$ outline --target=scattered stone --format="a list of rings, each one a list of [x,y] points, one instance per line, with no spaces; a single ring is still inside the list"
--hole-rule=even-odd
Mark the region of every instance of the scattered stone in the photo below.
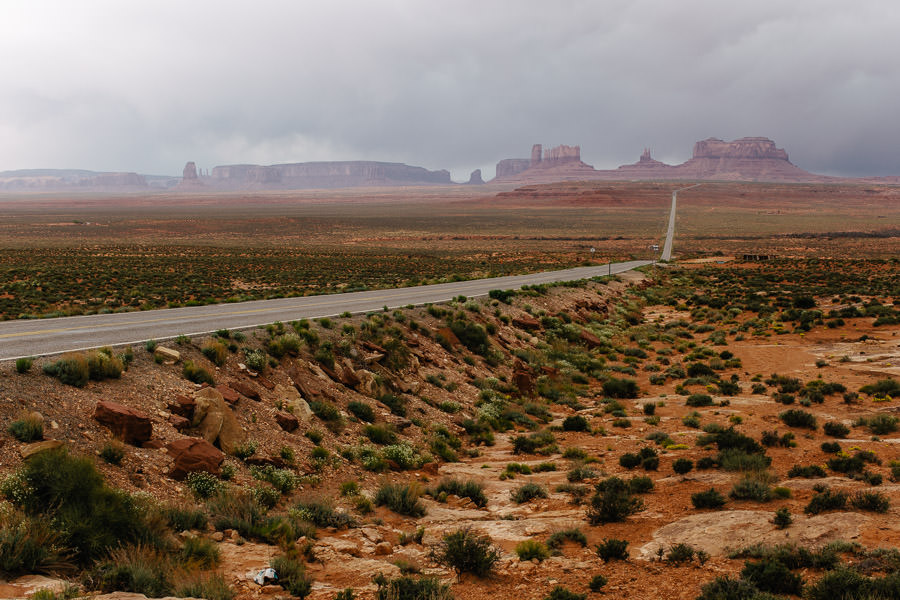
[[[392,554],[393,550],[392,543],[385,541],[375,544],[375,552],[374,552],[376,556],[383,556],[387,555]]]
[[[199,429],[202,437],[211,444],[218,442],[218,446],[227,453],[231,453],[246,440],[246,433],[241,427],[230,408],[226,403],[221,393],[215,389],[207,387],[200,390],[194,395],[197,406],[192,424]]]
[[[539,321],[530,315],[520,315],[513,318],[512,321],[513,325],[519,328],[529,330],[536,330],[541,328],[541,325]]]
[[[292,432],[299,428],[299,419],[292,414],[285,412],[279,412],[281,411],[275,413],[275,420],[282,429],[287,432]]]
[[[173,402],[168,403],[167,408],[171,412],[187,419],[192,419],[193,417],[196,406],[196,402],[191,397],[183,395],[177,395]]]
[[[237,391],[226,385],[221,384],[215,387],[215,388],[222,396],[225,401],[230,405],[234,405],[241,398]]]
[[[109,428],[112,433],[127,443],[134,445],[140,445],[150,440],[152,436],[152,423],[149,416],[145,413],[111,401],[99,401],[97,405],[93,416],[95,420]]]
[[[176,350],[169,348],[161,346],[157,346],[154,352],[154,356],[158,356],[162,357],[162,360],[176,363],[181,360],[181,354]]]
[[[292,414],[303,423],[308,423],[313,416],[312,411],[307,403],[295,388],[281,385],[276,385],[274,391],[276,403],[280,401],[284,410]]]
[[[247,398],[256,401],[260,401],[261,399],[259,391],[249,383],[235,380],[230,382],[229,383],[230,387]]]
[[[183,431],[191,427],[191,422],[187,418],[174,414],[169,416],[167,420],[177,431]]]
[[[64,446],[63,442],[56,440],[46,440],[29,444],[21,448],[20,453],[24,461],[37,454],[62,447]]]

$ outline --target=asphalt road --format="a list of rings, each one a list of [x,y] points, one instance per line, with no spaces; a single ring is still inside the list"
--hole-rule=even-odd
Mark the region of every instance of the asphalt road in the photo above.
[[[666,236],[660,259],[662,261],[671,261],[675,225],[677,198],[677,192],[697,187],[703,184],[698,184],[679,189],[673,191],[669,218]]]
[[[279,321],[287,322],[304,318],[333,317],[345,312],[362,313],[380,309],[446,301],[463,294],[468,297],[484,296],[492,289],[517,289],[525,285],[575,280],[624,272],[649,264],[653,261],[631,261],[598,266],[423,286],[317,296],[311,296],[181,308],[32,320],[17,320],[0,322],[0,361],[27,356],[39,356],[98,347],[140,343],[148,339],[165,340],[181,335],[197,335],[221,329],[244,329]],[[671,235],[674,222],[674,193],[673,208],[666,245],[671,249]]]

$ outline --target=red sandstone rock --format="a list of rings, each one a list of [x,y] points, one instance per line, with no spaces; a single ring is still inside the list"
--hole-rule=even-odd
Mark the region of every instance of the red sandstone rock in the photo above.
[[[521,315],[513,318],[512,321],[513,325],[519,328],[524,329],[533,330],[540,329],[541,325],[539,321],[533,317],[526,315]]]
[[[245,382],[235,380],[230,382],[229,386],[236,391],[249,399],[256,401],[260,401],[261,398],[258,390],[250,384]]]
[[[229,405],[233,405],[240,399],[240,395],[231,387],[221,384],[214,388],[221,394],[223,398]]]
[[[590,348],[600,347],[604,345],[603,341],[598,337],[589,331],[583,329],[580,334],[580,339],[584,344]]]
[[[451,346],[461,346],[461,343],[458,338],[453,332],[451,328],[447,327],[443,327],[438,329],[435,333],[441,336],[446,339]]]
[[[134,445],[140,445],[152,438],[152,424],[148,415],[142,412],[114,402],[106,401],[99,401],[95,410],[94,419],[109,428],[114,435],[120,438],[125,442]]]
[[[295,416],[286,412],[275,412],[275,420],[284,431],[291,432],[295,431],[299,426],[299,419]]]
[[[178,395],[173,402],[171,402],[166,406],[172,413],[188,419],[192,419],[196,404],[193,398],[182,395]]]
[[[224,453],[205,440],[197,438],[182,438],[167,444],[167,451],[174,459],[174,463],[170,472],[170,476],[178,480],[183,479],[188,473],[202,471],[218,476],[220,472],[220,466],[225,457]]]

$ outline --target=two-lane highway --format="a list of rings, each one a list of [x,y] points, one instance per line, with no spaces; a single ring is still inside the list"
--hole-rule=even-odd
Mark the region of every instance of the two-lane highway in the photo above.
[[[339,294],[278,299],[159,310],[78,316],[35,320],[19,320],[0,322],[0,360],[9,360],[25,356],[38,356],[97,347],[139,343],[149,339],[163,340],[181,335],[196,335],[222,329],[249,328],[278,321],[287,322],[304,318],[335,316],[345,312],[362,313],[380,309],[446,301],[460,295],[475,297],[486,295],[491,289],[518,289],[522,286],[573,280],[620,273],[653,263],[650,261],[631,261],[609,265],[576,268],[548,272],[420,286]]]

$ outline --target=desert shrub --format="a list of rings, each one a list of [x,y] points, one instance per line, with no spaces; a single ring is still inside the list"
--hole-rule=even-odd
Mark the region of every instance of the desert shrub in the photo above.
[[[689,472],[693,469],[694,465],[693,461],[685,458],[677,458],[673,463],[673,470],[676,474],[683,475]]]
[[[546,498],[548,495],[546,490],[541,486],[535,483],[527,483],[510,492],[511,494],[511,498],[515,503],[520,504],[527,502],[536,498]]]
[[[788,478],[820,478],[828,476],[826,472],[820,465],[809,465],[805,466],[795,465],[788,471]]]
[[[434,497],[444,494],[452,494],[470,499],[479,507],[484,507],[487,503],[487,498],[484,492],[484,486],[479,482],[472,480],[463,481],[451,478],[444,478],[430,494]]]
[[[678,543],[671,547],[665,556],[667,562],[679,565],[687,562],[691,562],[694,558],[696,551],[693,547],[685,543]]]
[[[580,432],[589,431],[590,429],[589,423],[585,417],[581,415],[573,415],[565,418],[562,424],[563,431],[576,431]]]
[[[432,550],[432,556],[437,562],[454,570],[457,574],[470,573],[483,578],[491,573],[496,563],[502,556],[502,551],[493,545],[490,537],[473,532],[470,528],[462,528],[442,536],[442,541]]]
[[[791,427],[807,428],[815,430],[817,426],[815,416],[806,411],[795,409],[790,410],[779,413],[779,418],[787,425]]]
[[[153,548],[142,546],[121,546],[111,551],[108,558],[100,563],[91,571],[96,587],[105,593],[120,591],[139,593],[151,598],[158,598],[171,595],[174,591],[173,576],[173,567],[165,556]]]
[[[183,508],[179,506],[172,505],[163,509],[163,515],[171,528],[179,532],[189,530],[200,530],[206,528],[208,521],[207,513],[202,510],[194,508]]]
[[[265,352],[261,350],[252,350],[244,348],[244,362],[250,371],[260,373],[264,373],[268,364],[268,359]]]
[[[716,460],[721,468],[726,471],[740,471],[744,472],[763,471],[769,467],[772,459],[764,454],[749,454],[737,448],[729,448],[719,452]]]
[[[765,450],[760,444],[753,439],[735,430],[733,426],[723,430],[719,425],[717,429],[710,429],[704,428],[707,433],[699,438],[697,444],[703,446],[714,443],[720,451],[731,449],[736,449],[748,454],[764,454]]]
[[[642,458],[638,454],[634,453],[626,453],[621,456],[619,460],[619,464],[623,467],[627,469],[632,469],[640,465]]]
[[[714,403],[713,399],[710,395],[706,394],[699,393],[695,393],[690,395],[685,402],[686,406],[695,407],[703,407],[712,406]]]
[[[874,384],[869,384],[860,388],[860,392],[868,395],[877,396],[889,396],[893,398],[900,397],[900,382],[889,378],[880,380]]]
[[[31,457],[12,477],[16,485],[9,485],[9,479],[0,486],[6,498],[32,518],[46,517],[53,520],[55,528],[64,533],[64,544],[72,549],[72,559],[84,565],[97,558],[109,548],[124,544],[157,541],[159,535],[149,519],[148,511],[129,494],[108,487],[91,459],[70,456],[64,448],[40,453]]]
[[[591,579],[588,585],[589,589],[593,592],[600,592],[604,586],[608,583],[608,579],[601,574],[595,574]]]
[[[353,516],[341,510],[336,510],[332,501],[325,497],[302,499],[296,503],[290,514],[302,520],[307,521],[319,527],[332,527],[338,529],[344,529],[356,526],[356,521]]]
[[[736,500],[747,500],[761,502],[767,502],[771,500],[772,496],[771,491],[768,485],[754,478],[744,477],[734,485],[730,493],[730,497]]]
[[[627,552],[628,541],[617,539],[609,538],[604,540],[596,546],[596,552],[599,557],[606,562],[614,560],[628,560],[628,550]]]
[[[704,584],[701,588],[701,594],[694,600],[777,600],[774,596],[760,591],[751,583],[742,579],[735,579],[725,576],[721,576],[708,583]]]
[[[546,544],[536,540],[525,540],[515,545],[515,552],[521,561],[528,561],[536,559],[540,562],[549,557],[550,553]]]
[[[699,414],[695,412],[694,413],[683,416],[681,420],[683,425],[696,429],[700,428],[701,423]]]
[[[876,435],[885,435],[891,433],[896,432],[898,428],[898,418],[892,415],[883,414],[879,414],[867,419],[860,419],[860,423],[864,426],[868,428],[870,432]]]
[[[773,519],[773,523],[777,529],[784,529],[788,527],[793,521],[789,509],[785,507],[781,507],[775,511],[775,515]]]
[[[655,402],[650,402],[642,405],[642,410],[645,415],[649,416],[653,416],[655,412],[656,406]]]
[[[878,600],[898,597],[897,591],[900,587],[900,575],[892,573],[882,577],[870,578],[846,567],[840,567],[826,573],[816,583],[809,586],[804,590],[804,597],[810,600]]]
[[[587,515],[589,522],[593,524],[623,521],[630,515],[643,510],[643,502],[632,495],[627,483],[618,477],[612,477],[597,484],[597,491],[591,500],[591,504],[588,510]]]
[[[292,595],[300,598],[304,598],[311,593],[312,585],[312,578],[307,572],[304,564],[299,560],[286,555],[282,555],[274,558],[270,561],[270,565],[278,574],[278,584]]]
[[[212,474],[202,471],[188,473],[185,480],[188,487],[195,497],[205,499],[212,497],[220,491],[223,484]]]
[[[593,469],[583,464],[578,464],[567,473],[567,480],[573,483],[580,482],[596,476],[597,474]]]
[[[27,517],[19,511],[10,511],[0,517],[0,573],[6,576],[35,573],[49,573],[71,569],[64,533],[60,531],[45,517]]]
[[[548,538],[546,543],[547,547],[554,550],[558,550],[567,541],[577,543],[583,547],[586,547],[588,542],[584,533],[579,528],[573,528],[571,529],[561,530],[553,532]]]
[[[886,513],[890,507],[890,501],[886,495],[878,492],[870,491],[859,491],[852,496],[850,500],[853,507],[858,509],[880,513]]]
[[[698,492],[691,495],[691,500],[694,507],[700,509],[710,508],[715,509],[721,508],[726,503],[726,499],[723,495],[713,488],[710,488],[709,490]]]
[[[555,448],[555,437],[548,431],[540,431],[524,436],[517,436],[512,440],[513,444],[513,452],[516,454],[526,453],[530,454],[537,453],[549,453],[551,448]]]
[[[224,365],[228,354],[226,346],[220,342],[217,341],[208,343],[201,348],[201,351],[205,357],[215,364],[220,367]]]
[[[630,398],[637,398],[639,390],[636,381],[629,379],[622,379],[613,377],[604,382],[602,386],[604,395],[613,398],[619,398],[623,399]]]
[[[421,466],[423,458],[416,451],[413,447],[406,442],[385,446],[382,452],[384,459],[392,462],[397,467],[402,470],[407,470],[417,468]]]
[[[710,456],[705,456],[698,459],[696,466],[698,470],[706,470],[714,468],[717,466],[717,462],[715,458]]]
[[[382,425],[377,425],[369,424],[364,427],[363,431],[368,439],[377,444],[383,445],[396,443],[397,439],[397,436],[393,429],[388,426]]]
[[[352,401],[347,404],[348,411],[361,421],[371,423],[375,421],[375,414],[373,409],[369,404],[359,401]]]
[[[420,500],[421,492],[417,485],[411,484],[404,485],[398,484],[385,483],[378,488],[374,499],[377,506],[386,506],[394,512],[403,515],[415,517],[423,517],[426,511],[425,507]]]
[[[212,524],[216,530],[234,529],[243,537],[248,538],[261,537],[262,528],[265,518],[265,510],[250,491],[244,490],[225,489],[209,499],[205,504]]]
[[[805,514],[815,515],[825,511],[834,510],[841,510],[845,508],[848,498],[848,494],[841,491],[832,492],[829,488],[815,494],[804,509]]]
[[[392,414],[403,417],[406,417],[406,399],[391,393],[387,393],[378,397],[378,401],[385,405],[389,409]]]
[[[377,587],[375,600],[453,600],[450,584],[442,583],[438,577],[426,577],[416,578],[405,576],[389,579],[380,573],[373,580]]]
[[[121,442],[113,441],[107,441],[98,453],[101,459],[110,464],[119,465],[124,457],[125,453],[125,447]]]
[[[243,443],[237,445],[232,450],[232,455],[241,460],[245,460],[255,454],[259,444],[254,440],[249,440]]]
[[[326,423],[330,429],[341,424],[343,419],[338,408],[329,402],[313,400],[309,402],[309,406],[314,415]]]
[[[187,360],[184,364],[182,369],[182,373],[185,378],[194,383],[206,383],[212,386],[215,385],[215,380],[211,373],[202,367],[203,366],[196,365],[191,361]]]
[[[38,413],[30,413],[23,416],[19,419],[10,423],[7,430],[10,434],[20,442],[29,443],[43,438],[43,419]]]
[[[573,592],[562,586],[556,586],[551,591],[543,600],[586,600],[586,594],[581,594]]]
[[[192,580],[186,581],[179,586],[176,591],[176,596],[180,597],[203,598],[207,600],[233,600],[234,596],[234,590],[230,587],[221,574],[213,574],[207,577],[200,576]]]
[[[628,487],[632,494],[642,494],[651,492],[654,489],[655,485],[652,479],[648,476],[636,476],[627,481]]]
[[[845,438],[850,433],[850,429],[842,423],[832,421],[830,422],[826,422],[823,426],[823,430],[826,435],[838,438]]]
[[[848,456],[839,454],[839,455],[832,458],[827,461],[828,468],[834,471],[848,474],[861,473],[865,468],[865,463],[862,457],[858,456]]]
[[[822,442],[821,447],[822,451],[828,453],[838,453],[841,449],[839,443],[835,442]]]
[[[218,564],[220,557],[218,546],[216,543],[209,539],[201,537],[185,537],[179,556],[179,559],[184,563],[193,564],[205,569],[211,568]]]
[[[63,355],[58,361],[44,364],[43,369],[44,373],[57,378],[61,383],[78,387],[84,387],[90,379],[90,369],[87,358],[83,353],[71,353]]]
[[[746,561],[740,576],[754,585],[760,590],[780,594],[800,595],[804,584],[802,577],[794,574],[780,561],[773,559],[768,559],[756,562]]]
[[[21,357],[15,360],[15,366],[17,373],[22,374],[28,372],[31,368],[33,364],[33,358],[27,357]]]
[[[120,377],[124,367],[122,360],[117,356],[113,356],[110,348],[106,347],[96,351],[88,352],[86,356],[88,364],[89,374],[90,379],[98,381],[106,379],[116,379]]]
[[[657,471],[659,464],[659,458],[656,456],[647,456],[641,459],[641,466],[644,470],[653,471]]]

